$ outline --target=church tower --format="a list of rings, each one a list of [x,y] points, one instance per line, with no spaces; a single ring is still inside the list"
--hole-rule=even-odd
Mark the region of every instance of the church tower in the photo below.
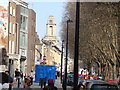
[[[46,34],[44,38],[43,37],[43,41],[48,43],[49,42],[51,44],[58,45],[58,41],[56,35],[56,24],[55,20],[53,16],[49,16],[46,26]]]

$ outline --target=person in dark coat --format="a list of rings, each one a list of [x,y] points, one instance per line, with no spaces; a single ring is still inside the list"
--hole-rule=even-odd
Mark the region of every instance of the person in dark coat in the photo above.
[[[57,72],[57,76],[58,78],[60,74],[58,70]]]
[[[20,81],[22,84],[23,80],[23,73],[21,69],[20,71]]]
[[[47,78],[46,76],[44,79],[44,88],[46,86],[46,82]]]
[[[30,75],[31,82],[31,86],[33,83],[34,75],[35,75],[32,69]]]
[[[45,80],[45,78],[40,78],[39,83],[39,84],[41,87],[42,88],[43,88]]]
[[[23,83],[24,87],[24,88],[28,89],[27,88],[29,89],[31,85],[31,81],[29,77],[24,79],[24,85]]]
[[[120,88],[120,78],[119,74],[117,80],[118,88]]]
[[[48,81],[48,85],[43,88],[43,90],[57,90],[57,87],[54,86],[54,82],[53,79],[49,79]]]
[[[16,82],[20,76],[20,73],[17,68],[15,71]]]
[[[9,88],[9,80],[8,76],[5,72],[1,72],[3,73],[0,73],[0,85],[1,83],[0,88],[3,90],[8,90]]]
[[[12,87],[14,84],[13,78],[11,77],[9,71],[5,71],[5,74],[9,75],[8,76],[9,88],[9,90],[12,90]]]

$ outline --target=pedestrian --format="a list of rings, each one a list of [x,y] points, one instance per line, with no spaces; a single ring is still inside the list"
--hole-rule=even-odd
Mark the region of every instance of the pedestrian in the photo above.
[[[24,85],[23,83],[24,87],[24,88],[29,89],[30,89],[31,84],[31,80],[29,78],[25,78],[24,81]]]
[[[27,79],[27,73],[26,72],[23,74],[25,80],[26,77]]]
[[[100,74],[98,77],[98,80],[102,80],[102,76]]]
[[[57,70],[56,72],[56,76],[55,74],[56,80],[58,76],[57,74]]]
[[[0,74],[0,90],[4,90],[2,89],[8,90],[9,88],[9,84],[8,75],[3,72],[1,73]]]
[[[46,76],[44,79],[44,88],[46,86],[46,82],[47,78]]]
[[[5,74],[9,75],[8,76],[9,88],[9,90],[12,90],[12,86],[14,85],[13,79],[10,75],[9,71],[5,71]]]
[[[40,85],[42,89],[45,81],[45,78],[41,77],[39,80],[39,87]]]
[[[20,78],[20,73],[16,67],[15,73],[16,81],[18,81],[19,76]]]
[[[48,85],[43,88],[43,90],[57,90],[57,87],[54,86],[54,82],[53,79],[48,79]]]
[[[57,80],[57,73],[55,76]]]
[[[31,86],[33,83],[34,75],[35,75],[32,69],[30,75],[31,82]]]
[[[81,90],[85,90],[85,87],[82,83],[79,87],[79,89],[77,87],[77,90]]]
[[[117,81],[118,86],[120,89],[120,76],[118,76]]]
[[[58,78],[60,74],[58,70],[57,72],[57,76]]]
[[[117,81],[119,85],[120,83],[120,76],[117,76]]]
[[[20,71],[20,81],[22,84],[23,80],[23,73],[21,69]]]
[[[92,76],[90,76],[90,80],[94,80]]]

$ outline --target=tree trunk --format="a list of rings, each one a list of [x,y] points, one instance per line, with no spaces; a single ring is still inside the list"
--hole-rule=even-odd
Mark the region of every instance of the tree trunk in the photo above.
[[[93,65],[89,64],[88,65],[87,69],[89,73],[87,74],[90,75],[91,75],[91,69],[92,67],[91,66]]]

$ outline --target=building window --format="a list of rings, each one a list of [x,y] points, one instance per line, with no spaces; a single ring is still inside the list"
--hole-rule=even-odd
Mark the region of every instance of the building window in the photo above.
[[[13,16],[15,16],[15,9],[13,9]]]
[[[10,13],[12,16],[13,11],[12,7],[10,5]]]
[[[23,46],[25,46],[25,35],[22,35],[23,39]]]
[[[25,54],[25,50],[22,50],[21,55],[24,56]]]
[[[11,55],[11,39],[9,42],[9,52]]]
[[[14,41],[12,41],[12,54],[14,54],[14,49],[15,45],[14,47]]]
[[[15,34],[15,24],[13,24],[13,34]]]
[[[11,33],[13,33],[13,23],[11,21]]]
[[[24,15],[23,17],[23,28],[25,31],[26,23],[26,21],[25,23],[26,19]]]
[[[20,46],[25,47],[26,43],[25,45],[25,35],[26,34],[22,33],[20,35]]]
[[[20,28],[22,28],[22,18],[23,18],[21,14],[20,16]]]
[[[10,33],[12,33],[12,22],[10,22],[9,34]]]
[[[27,17],[26,17],[22,15],[20,17],[20,28],[23,28],[21,29],[26,30],[27,28]]]
[[[50,35],[53,36],[53,26],[50,26]]]

